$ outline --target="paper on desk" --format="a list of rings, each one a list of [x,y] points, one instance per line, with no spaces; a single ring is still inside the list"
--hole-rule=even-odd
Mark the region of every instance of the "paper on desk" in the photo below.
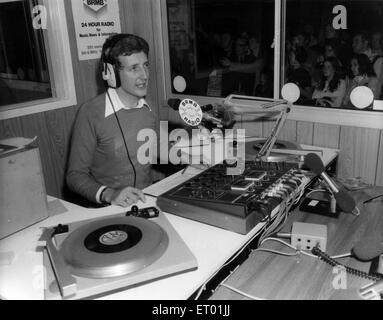
[[[7,252],[0,252],[0,266],[11,265],[14,260],[15,256],[15,253],[11,251]]]
[[[1,140],[0,141],[0,154],[5,154],[12,151],[18,150],[24,148],[29,145],[30,145],[37,140],[37,136],[33,137],[35,138],[14,137]]]
[[[68,211],[66,207],[64,206],[60,200],[56,199],[55,200],[49,201],[47,204],[49,215],[49,216],[53,216],[64,213]]]

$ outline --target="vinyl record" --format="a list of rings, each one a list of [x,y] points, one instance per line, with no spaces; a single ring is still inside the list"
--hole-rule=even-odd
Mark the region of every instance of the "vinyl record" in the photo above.
[[[85,246],[88,250],[99,253],[109,253],[120,252],[130,248],[137,244],[141,240],[142,236],[142,232],[137,228],[133,226],[124,224],[114,225],[108,225],[95,230],[92,232],[85,238],[84,243]]]
[[[249,141],[245,143],[245,147],[246,159],[250,160],[254,160],[263,146],[267,139],[258,139],[255,141]],[[269,156],[267,160],[272,162],[276,162],[287,161],[296,158],[296,156],[282,153],[272,152]],[[274,144],[273,149],[303,149],[299,145],[289,141],[280,140],[276,140]]]
[[[166,232],[157,224],[153,222],[142,218],[134,217],[114,217],[91,222],[80,227],[71,232],[64,241],[60,249],[65,261],[74,275],[91,278],[104,278],[120,276],[137,271],[151,264],[159,258],[166,250],[168,246],[168,237]]]

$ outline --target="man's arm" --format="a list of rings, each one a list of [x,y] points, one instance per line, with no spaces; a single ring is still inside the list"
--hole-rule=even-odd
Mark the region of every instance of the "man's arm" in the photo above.
[[[87,114],[86,109],[82,107],[80,110],[75,123],[73,132],[67,173],[66,178],[67,183],[70,189],[87,199],[93,202],[97,202],[96,195],[102,186],[102,184],[98,183],[91,175],[90,170],[97,143],[97,137],[94,125],[89,118]]]
[[[97,145],[97,133],[96,126],[87,113],[86,108],[82,108],[79,113],[75,123],[72,140],[68,169],[66,177],[67,183],[70,189],[92,202],[105,203],[126,207],[140,200],[146,201],[145,197],[142,191],[133,187],[128,186],[120,189],[116,189],[105,186],[95,180],[91,173],[91,167],[94,155]]]

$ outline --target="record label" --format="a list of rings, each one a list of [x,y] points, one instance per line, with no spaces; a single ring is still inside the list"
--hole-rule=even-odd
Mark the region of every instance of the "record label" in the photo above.
[[[137,227],[124,224],[119,225],[110,225],[102,227],[93,231],[85,238],[84,243],[85,246],[88,250],[99,253],[108,253],[119,252],[130,248],[137,244],[141,240],[142,236],[142,232]]]
[[[128,234],[126,232],[118,230],[113,230],[115,231],[109,231],[105,233],[99,238],[99,242],[105,245],[115,245],[119,244],[123,242],[128,238]]]

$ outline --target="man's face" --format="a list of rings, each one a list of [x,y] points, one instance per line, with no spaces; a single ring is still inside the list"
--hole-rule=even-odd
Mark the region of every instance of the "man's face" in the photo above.
[[[353,37],[352,45],[353,51],[356,53],[361,53],[365,51],[366,50],[364,41],[363,40],[361,35],[357,35]]]
[[[246,54],[248,46],[247,45],[247,41],[245,39],[241,39],[241,38],[237,40],[236,43],[235,50],[236,48],[236,53],[238,56],[242,56]]]
[[[138,53],[134,53],[128,56],[119,56],[119,60],[121,64],[121,67],[119,71],[120,75],[121,83],[121,88],[129,95],[139,98],[146,96],[149,76],[149,64],[147,55],[143,51]]]
[[[327,61],[325,61],[323,65],[323,75],[327,78],[329,78],[333,76],[334,74],[334,69],[331,63]]]
[[[372,36],[371,44],[372,48],[372,49],[377,50],[381,48],[381,46],[382,34],[379,32],[375,32]]]

